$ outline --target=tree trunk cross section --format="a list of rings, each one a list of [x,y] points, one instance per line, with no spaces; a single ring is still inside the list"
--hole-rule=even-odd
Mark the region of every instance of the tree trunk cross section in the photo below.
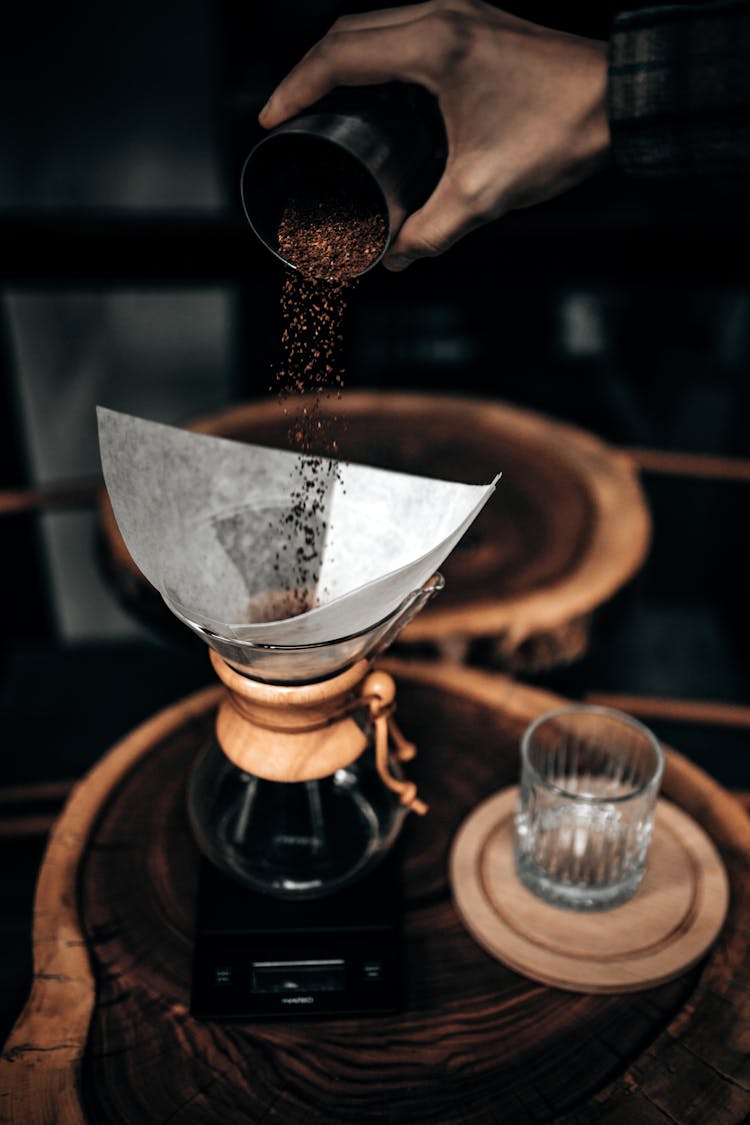
[[[488,1125],[492,1122],[621,1122],[740,1123],[750,1111],[748,1048],[750,980],[750,823],[740,805],[681,755],[669,751],[663,793],[697,820],[718,846],[730,877],[732,903],[718,942],[700,965],[672,982],[643,992],[618,995],[577,995],[545,987],[514,973],[481,950],[462,925],[451,902],[447,859],[456,830],[480,800],[518,779],[518,741],[526,723],[561,700],[489,672],[387,661],[398,682],[399,725],[420,747],[408,770],[432,806],[426,818],[410,818],[405,829],[405,943],[408,995],[405,1011],[398,1016],[294,1023],[203,1023],[190,1017],[188,1006],[198,856],[185,814],[185,784],[192,762],[211,730],[217,693],[186,701],[142,742],[100,800],[89,830],[78,832],[68,818],[107,763],[106,758],[78,789],[52,836],[75,857],[74,879],[62,897],[78,918],[96,983],[88,1018],[83,993],[93,993],[93,981],[38,981],[8,1045],[0,1086],[10,1090],[8,1121],[120,1123],[279,1123]],[[38,899],[34,954],[39,967],[42,941],[54,945],[59,884],[46,905]],[[64,1042],[70,1056],[58,1066],[48,1046]],[[64,1109],[51,1095],[73,1074]],[[57,989],[54,1013],[42,993]],[[70,1102],[71,1090],[77,1093],[82,1113]],[[73,941],[71,927],[58,941]]]

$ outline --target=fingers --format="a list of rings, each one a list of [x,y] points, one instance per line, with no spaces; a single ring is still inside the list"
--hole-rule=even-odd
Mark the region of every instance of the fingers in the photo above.
[[[404,32],[404,24],[410,20],[398,23],[350,30],[333,30],[309,51],[278,86],[259,116],[261,126],[272,128],[321,98],[336,86],[377,84],[393,80],[420,82],[430,88],[429,80],[425,81],[423,36],[417,30],[411,34]],[[412,23],[418,24],[421,17],[417,17]]]
[[[389,26],[395,26],[410,22],[421,17],[434,9],[434,5],[431,1],[394,8],[381,9],[368,12],[342,16],[336,22],[332,30],[358,30]]]
[[[448,169],[423,207],[407,218],[383,261],[384,267],[394,272],[398,272],[406,268],[417,259],[437,256],[443,253],[468,233],[492,219],[500,217],[505,209],[499,201],[490,214],[485,211],[480,212],[467,200],[464,192],[458,187]]]

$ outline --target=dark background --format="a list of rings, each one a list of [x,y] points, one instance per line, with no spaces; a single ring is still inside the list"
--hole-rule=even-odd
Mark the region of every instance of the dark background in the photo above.
[[[255,241],[242,217],[237,187],[242,159],[260,132],[254,118],[275,83],[339,14],[373,4],[206,2],[54,5],[45,1],[5,11],[0,69],[0,489],[91,479],[98,473],[94,419],[96,402],[175,423],[230,402],[266,394],[278,346],[280,267]],[[750,232],[746,184],[701,180],[643,181],[609,170],[564,197],[485,227],[439,259],[418,263],[399,276],[377,269],[361,282],[352,301],[346,339],[349,388],[414,388],[491,395],[576,422],[615,444],[747,457],[750,350]],[[4,597],[0,663],[1,783],[6,786],[78,777],[139,720],[211,679],[205,650],[156,637],[122,611],[102,575],[92,510],[1,517]],[[618,691],[748,704],[747,520],[749,484],[643,474],[656,526],[651,557],[623,604],[604,621],[585,660],[538,680],[573,697],[589,691]],[[44,841],[40,827],[59,804],[59,788],[31,803],[5,787],[0,794],[3,866],[1,1030],[11,1026],[27,986],[31,892]],[[729,787],[749,789],[747,729],[653,722],[658,732]],[[605,38],[615,5],[528,4],[508,6],[528,19]]]

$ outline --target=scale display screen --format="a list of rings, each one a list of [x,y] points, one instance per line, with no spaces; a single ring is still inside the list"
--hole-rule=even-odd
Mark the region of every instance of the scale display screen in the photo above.
[[[344,991],[346,984],[346,968],[344,959],[330,959],[326,960],[301,960],[281,962],[275,961],[260,961],[252,963],[252,991],[257,994],[267,993],[289,995],[308,992],[312,993]]]

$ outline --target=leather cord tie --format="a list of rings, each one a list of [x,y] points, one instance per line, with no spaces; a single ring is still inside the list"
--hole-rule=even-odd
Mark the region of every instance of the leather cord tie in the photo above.
[[[376,767],[383,783],[392,791],[398,794],[400,803],[419,815],[424,815],[429,808],[417,795],[417,788],[414,782],[399,780],[389,770],[389,735],[395,747],[398,761],[411,761],[416,755],[416,746],[405,738],[392,717],[395,706],[395,684],[391,676],[381,671],[375,671],[367,676],[363,684],[361,701],[369,705],[369,714],[374,727]]]

